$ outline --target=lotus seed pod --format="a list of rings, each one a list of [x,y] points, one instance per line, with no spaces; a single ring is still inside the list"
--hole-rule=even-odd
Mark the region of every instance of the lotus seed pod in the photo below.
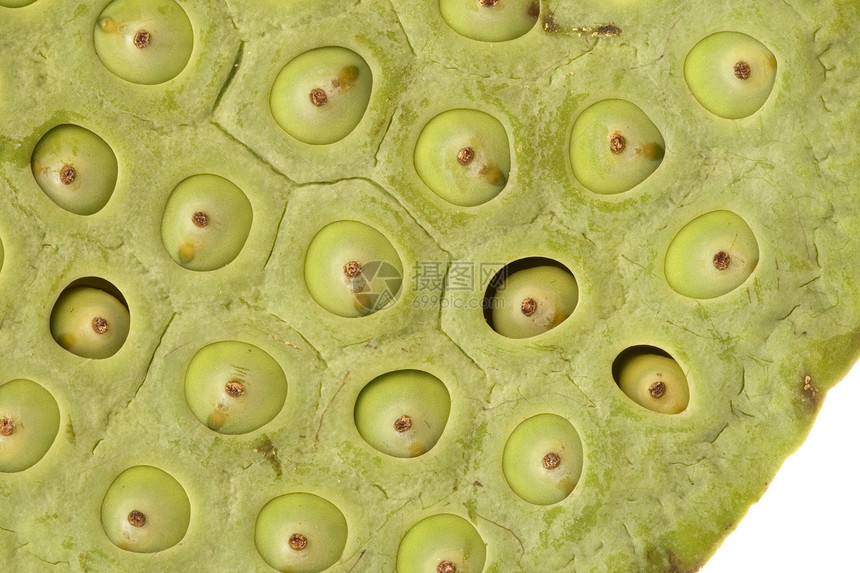
[[[729,119],[739,119],[752,115],[767,101],[774,84],[777,68],[777,61],[773,53],[757,39],[738,32],[718,32],[703,39],[689,52],[684,65],[685,80],[691,92],[703,107],[715,115]]]
[[[440,379],[426,372],[414,370],[403,370],[385,374],[376,378],[364,387],[357,398],[354,414],[356,427],[363,438],[376,449],[391,456],[406,458],[419,456],[432,449],[442,434],[449,416],[451,399],[447,389]]]
[[[309,493],[291,493],[271,499],[262,509],[257,518],[254,536],[257,550],[266,562],[274,569],[286,573],[319,573],[329,568],[341,558],[348,536],[347,522],[341,511],[329,501]]]
[[[191,510],[189,499],[184,488],[173,476],[156,467],[143,465],[127,468],[115,478],[105,493],[101,508],[101,520],[104,531],[112,543],[121,549],[138,553],[153,553],[169,549],[183,539],[190,524]]]
[[[676,414],[685,410],[689,402],[689,390],[686,375],[676,361],[670,357],[647,353],[632,356],[621,365],[617,383],[625,394],[636,403],[650,410],[665,414]]]
[[[665,152],[665,144],[661,133],[645,113],[638,107],[630,102],[618,99],[610,99],[595,103],[582,112],[574,123],[569,150],[573,173],[580,183],[593,192],[600,194],[614,194],[628,191],[649,177],[661,163]]]
[[[242,434],[256,430],[268,423],[282,410],[287,394],[287,380],[278,362],[262,349],[247,343],[234,341],[223,341],[207,345],[198,351],[190,361],[185,373],[185,397],[190,409],[200,422],[216,432],[227,434]]]
[[[537,266],[516,271],[506,278],[497,289],[492,306],[492,326],[499,334],[511,338],[526,338],[536,336],[555,328],[570,316],[577,305],[579,293],[576,281],[572,274],[565,269],[554,266]]]
[[[356,128],[368,107],[373,84],[371,71],[364,59],[353,51],[340,47],[323,47],[304,52],[287,63],[277,76],[270,93],[270,109],[275,120],[282,129],[298,140],[313,145],[331,144],[344,138]]]
[[[80,126],[65,124],[53,128],[40,139],[32,153],[31,168],[37,183],[49,198],[62,208],[80,215],[90,215],[99,211],[106,205],[116,186],[118,171],[117,157],[110,146],[98,135]]]
[[[56,401],[50,392],[35,382],[23,379],[16,379],[0,385],[0,473],[20,472],[33,466],[43,458],[54,442],[58,432],[60,421],[60,412]]]
[[[319,231],[309,245],[305,258],[304,273],[307,289],[314,300],[326,310],[343,317],[360,317],[379,311],[395,300],[402,286],[403,268],[400,256],[386,237],[368,225],[354,221],[340,221],[329,224]]]
[[[103,359],[114,355],[123,345],[128,335],[130,326],[130,314],[125,305],[113,295],[98,288],[80,285],[65,289],[58,299],[51,313],[50,324],[51,333],[55,341],[66,350],[84,358]]]
[[[190,20],[180,5],[174,0],[113,0],[101,13],[96,22],[93,39],[96,54],[107,69],[117,76],[132,83],[148,85],[161,84],[176,77],[188,64],[194,46],[194,35]]]
[[[550,505],[564,500],[573,490],[579,480],[583,465],[583,448],[578,434],[569,421],[555,414],[539,414],[520,423],[508,438],[503,455],[503,470],[505,478],[515,493],[527,502],[538,505]]]
[[[482,573],[486,559],[486,549],[484,541],[476,529],[467,521],[461,517],[450,514],[438,514],[423,519],[411,527],[404,536],[398,549],[396,565],[396,573]]]
[[[664,265],[666,279],[671,287],[680,294],[697,299],[710,299],[729,293],[744,283],[756,267],[759,257],[758,243],[751,229],[741,217],[731,211],[714,211],[697,217],[681,229],[670,244],[667,250]]]
[[[504,126],[491,115],[475,110],[457,109],[444,112],[434,117],[423,129],[415,146],[414,163],[419,176],[430,189],[444,200],[459,206],[473,206],[485,203],[500,193],[507,183],[511,167],[510,146]]]
[[[439,6],[443,19],[454,31],[470,39],[487,42],[503,42],[521,37],[533,28],[540,14],[540,0],[440,0]]]
[[[171,258],[186,269],[198,271],[209,271],[223,267],[235,259],[241,251],[249,235],[253,219],[253,209],[245,194],[233,183],[219,176],[208,174],[190,176],[177,185],[167,202],[162,220],[162,241]]]

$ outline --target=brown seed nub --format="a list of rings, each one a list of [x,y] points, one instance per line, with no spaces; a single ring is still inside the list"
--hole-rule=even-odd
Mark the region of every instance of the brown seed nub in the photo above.
[[[412,421],[410,417],[405,415],[401,415],[394,423],[394,428],[397,432],[402,433],[408,431],[412,426]]]
[[[343,270],[346,277],[351,278],[355,278],[361,274],[361,264],[356,261],[350,261],[344,265]]]
[[[326,92],[322,89],[318,88],[315,88],[310,91],[309,97],[313,105],[317,107],[321,107],[325,105],[328,100]]]
[[[237,380],[231,380],[226,383],[225,387],[225,391],[230,397],[237,398],[245,394],[245,390],[243,384]]]
[[[436,569],[437,573],[456,573],[456,567],[453,562],[452,562],[446,560],[439,562]]]
[[[620,133],[616,131],[610,135],[609,147],[611,152],[614,154],[619,154],[625,150],[626,144],[626,140]]]
[[[210,221],[207,213],[200,211],[196,211],[192,216],[192,220],[195,226],[202,228],[208,226]]]
[[[10,436],[14,433],[15,429],[15,424],[10,418],[4,417],[0,419],[0,435],[5,436]]]
[[[665,395],[666,389],[665,384],[661,381],[655,381],[649,388],[649,392],[652,397],[656,399],[659,399]]]
[[[149,32],[145,30],[140,30],[135,33],[133,40],[134,45],[139,49],[143,49],[149,46],[151,42],[151,36]]]
[[[739,61],[735,63],[733,69],[735,77],[741,80],[746,80],[750,77],[751,71],[749,64],[743,61]]]
[[[132,510],[128,515],[127,519],[130,524],[135,527],[139,528],[144,526],[147,522],[147,518],[145,514],[137,510]]]
[[[554,452],[549,452],[543,457],[542,462],[543,467],[548,470],[552,470],[556,468],[560,465],[561,460],[559,455]]]
[[[290,548],[296,551],[301,551],[307,547],[308,541],[306,537],[300,533],[295,533],[290,536],[288,543]]]
[[[474,158],[474,152],[470,147],[465,147],[458,151],[457,158],[458,162],[462,165],[467,165],[471,163]]]
[[[479,4],[484,7],[494,7],[499,4],[499,0],[479,0]]]
[[[731,260],[730,255],[722,250],[714,255],[713,260],[713,264],[716,269],[720,271],[724,271],[730,266]]]
[[[65,185],[71,185],[75,181],[77,174],[75,169],[70,165],[66,165],[60,170],[59,177],[60,181]]]
[[[521,311],[523,315],[528,316],[532,316],[536,312],[537,308],[537,302],[532,298],[529,297],[524,299],[521,303]]]
[[[93,331],[97,334],[101,335],[106,333],[108,329],[108,323],[106,319],[102,317],[98,316],[93,318],[91,324]]]

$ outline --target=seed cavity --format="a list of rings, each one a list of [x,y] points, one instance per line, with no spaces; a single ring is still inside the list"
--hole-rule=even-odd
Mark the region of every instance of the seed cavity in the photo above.
[[[288,543],[290,548],[296,551],[300,551],[305,549],[307,547],[308,541],[306,537],[300,533],[295,533],[290,536]]]
[[[713,260],[713,264],[716,269],[720,271],[724,271],[730,266],[731,260],[730,255],[722,250],[714,255]]]
[[[145,514],[137,510],[132,510],[128,515],[128,521],[133,527],[140,528],[146,525],[147,521],[147,518]]]
[[[0,418],[0,435],[5,436],[10,436],[14,433],[15,429],[15,424],[9,417]]]
[[[225,387],[225,391],[230,397],[237,398],[242,396],[246,393],[243,385],[240,381],[236,380],[231,380],[226,383]]]
[[[484,7],[494,7],[498,5],[499,1],[500,0],[479,0],[479,4]]]
[[[456,566],[451,562],[446,560],[439,562],[436,569],[437,573],[456,573]]]
[[[533,19],[537,19],[540,14],[540,5],[539,0],[534,0],[529,6],[527,13],[529,17]]]
[[[626,146],[626,140],[620,133],[616,131],[610,135],[610,140],[609,144],[610,150],[613,154],[619,154],[623,152]]]
[[[521,310],[522,314],[528,317],[534,315],[537,310],[537,302],[533,298],[529,297],[524,299],[521,303]]]
[[[108,323],[106,319],[102,317],[98,316],[93,318],[91,324],[93,331],[97,334],[101,335],[106,333],[108,329]]]
[[[60,170],[59,177],[61,182],[65,185],[71,185],[75,181],[77,174],[75,169],[70,165],[66,165]]]
[[[735,63],[733,69],[735,77],[741,80],[747,80],[750,76],[751,72],[751,68],[747,62],[739,61]]]
[[[325,105],[328,101],[328,97],[326,93],[323,89],[319,88],[315,88],[310,91],[309,97],[313,105],[317,107],[321,107]],[[332,83],[334,84],[334,80]]]
[[[543,457],[542,462],[543,467],[548,470],[552,470],[556,468],[560,465],[561,459],[557,453],[553,452],[549,452]]]
[[[206,213],[201,211],[196,211],[192,216],[192,220],[195,225],[200,228],[208,227],[210,221],[209,217]]]
[[[144,49],[148,47],[151,42],[151,35],[148,31],[144,30],[140,30],[135,33],[133,40],[134,45],[139,49]]]
[[[343,270],[346,277],[350,278],[354,278],[360,275],[362,268],[360,263],[356,261],[350,261],[344,265]]]
[[[474,158],[474,150],[468,147],[464,147],[458,152],[457,157],[459,163],[464,166],[470,164]]]
[[[394,429],[399,433],[403,433],[411,429],[412,425],[412,421],[410,417],[405,415],[401,415],[394,423]]]
[[[660,399],[665,395],[666,391],[666,387],[663,381],[655,381],[649,388],[649,392],[652,397],[656,399]]]

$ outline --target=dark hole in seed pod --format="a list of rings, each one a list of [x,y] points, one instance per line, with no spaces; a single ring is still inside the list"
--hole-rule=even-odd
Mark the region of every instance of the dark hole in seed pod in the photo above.
[[[536,312],[537,308],[537,302],[533,298],[529,297],[524,299],[521,303],[521,311],[523,315],[528,316],[532,316]]]
[[[733,69],[735,77],[741,80],[745,80],[749,78],[751,73],[751,69],[748,63],[743,61],[739,61],[735,63]]]
[[[301,551],[307,547],[308,541],[306,537],[300,533],[295,533],[290,536],[288,543],[290,548],[296,551]]]
[[[243,384],[237,380],[231,380],[226,383],[225,387],[225,391],[230,397],[237,398],[245,394],[245,390]]]
[[[447,561],[442,561],[438,564],[436,569],[437,573],[456,573],[456,567],[454,563],[446,560]]]
[[[561,461],[560,457],[557,453],[553,452],[549,452],[543,457],[542,462],[543,467],[548,470],[552,470],[558,467]]]
[[[345,277],[351,278],[355,278],[361,274],[361,264],[356,261],[350,261],[344,265],[343,269]]]
[[[616,131],[610,135],[610,141],[609,143],[610,151],[615,154],[619,154],[625,150],[626,144],[626,140],[620,133]]]
[[[15,430],[15,423],[10,419],[6,417],[0,419],[0,435],[5,436],[9,436],[13,434]]]
[[[132,510],[128,515],[128,522],[133,526],[139,528],[144,526],[147,522],[147,518],[145,514],[137,510]]]
[[[622,31],[620,28],[612,24],[598,26],[597,35],[609,37],[616,37],[621,35]]]
[[[135,33],[133,40],[134,45],[139,49],[143,49],[148,47],[151,42],[151,35],[148,31],[144,30],[140,30]]]
[[[664,396],[666,391],[666,385],[661,381],[655,381],[649,388],[649,393],[653,398],[658,399]]]
[[[498,4],[499,0],[479,0],[479,4],[484,7],[494,7]]]
[[[730,266],[731,260],[730,255],[722,250],[714,255],[713,260],[713,264],[716,269],[720,271],[724,271]]]
[[[464,166],[469,164],[474,158],[474,151],[468,147],[463,147],[458,153],[457,158],[459,163]]]
[[[313,105],[317,107],[321,107],[325,105],[328,100],[326,92],[322,89],[318,88],[315,88],[310,91],[309,97]]]
[[[91,324],[93,331],[97,334],[101,335],[106,333],[108,329],[108,323],[106,319],[98,316],[93,318]]]
[[[66,165],[60,170],[59,177],[61,182],[65,185],[71,185],[75,181],[77,173],[75,169],[70,165]]]
[[[401,415],[394,423],[394,428],[397,432],[402,433],[408,431],[412,426],[412,421],[410,417],[405,415]]]
[[[527,14],[531,19],[537,19],[540,13],[540,5],[539,0],[534,0],[529,6]]]
[[[200,211],[196,211],[192,216],[192,220],[195,226],[202,228],[208,226],[210,221],[209,217],[207,213]]]

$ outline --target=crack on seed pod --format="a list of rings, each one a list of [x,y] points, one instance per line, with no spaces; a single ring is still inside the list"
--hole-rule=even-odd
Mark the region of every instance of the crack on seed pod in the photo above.
[[[715,268],[719,271],[723,271],[727,269],[730,265],[731,261],[729,254],[723,251],[720,251],[714,255],[713,260],[713,264]]]
[[[445,560],[440,562],[439,562],[436,569],[437,573],[456,573],[456,567],[453,562]]]
[[[59,177],[62,184],[67,185],[71,185],[75,181],[77,174],[75,169],[70,165],[66,165],[60,170]]]
[[[399,433],[403,433],[411,429],[412,425],[412,421],[410,417],[405,415],[401,415],[394,423],[394,429]]]
[[[139,49],[144,49],[148,47],[151,42],[151,35],[148,31],[144,30],[140,30],[135,33],[133,40],[134,45]]]
[[[609,146],[611,152],[616,155],[622,153],[626,147],[626,139],[617,131],[610,135]]]
[[[484,7],[494,7],[498,5],[499,1],[500,0],[479,0],[479,4]]]
[[[662,398],[666,392],[666,387],[664,382],[660,381],[655,381],[649,388],[649,393],[653,398],[658,399]]]
[[[15,429],[15,424],[13,420],[7,417],[2,417],[4,418],[0,418],[0,435],[5,436],[10,436],[14,433]]]
[[[303,534],[299,533],[293,533],[290,537],[288,541],[289,547],[295,551],[299,551],[303,550],[307,547],[308,543],[307,538]]]
[[[465,147],[458,151],[457,158],[458,162],[462,165],[465,166],[470,164],[474,158],[475,153],[473,149],[469,147]]]
[[[742,80],[746,80],[750,77],[751,73],[751,68],[747,62],[743,61],[739,61],[734,64],[733,70],[736,78]]]
[[[528,317],[534,315],[537,310],[537,303],[532,297],[528,297],[523,299],[521,303],[521,310],[522,314]]]
[[[362,268],[360,263],[356,261],[350,261],[343,266],[344,275],[349,278],[354,278],[360,275]]]
[[[200,211],[196,211],[192,216],[192,220],[195,226],[202,228],[208,226],[210,221],[207,213]]]
[[[106,333],[108,329],[108,323],[106,319],[102,317],[98,316],[93,318],[91,324],[93,331],[97,334],[101,335]]]
[[[327,94],[323,89],[319,88],[313,88],[309,94],[310,100],[314,106],[319,107],[326,105],[328,98]],[[334,84],[334,80],[332,83]]]
[[[561,461],[560,457],[557,453],[553,452],[549,452],[543,457],[542,461],[542,465],[545,469],[550,470],[556,469],[560,465]]]
[[[132,510],[127,517],[129,523],[136,528],[140,528],[146,525],[147,521],[147,518],[145,514],[138,510]]]
[[[240,397],[244,395],[245,391],[243,384],[238,380],[229,380],[225,385],[225,392],[230,396],[234,398]]]

